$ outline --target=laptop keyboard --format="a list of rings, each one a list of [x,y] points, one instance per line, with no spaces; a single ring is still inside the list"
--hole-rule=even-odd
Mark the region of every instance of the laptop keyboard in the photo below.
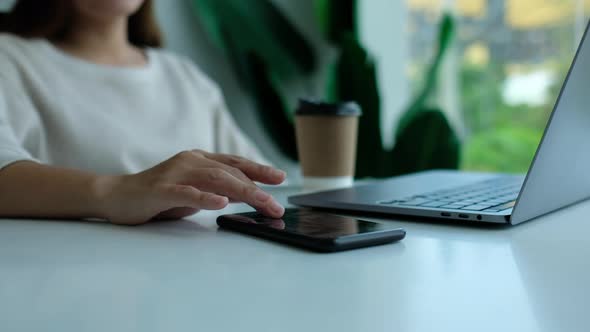
[[[476,183],[471,185],[458,187],[446,190],[441,190],[396,200],[383,201],[378,204],[430,208],[451,209],[456,210],[494,212],[500,212],[512,208],[515,204],[522,185],[522,180],[518,178],[511,178],[502,177]]]

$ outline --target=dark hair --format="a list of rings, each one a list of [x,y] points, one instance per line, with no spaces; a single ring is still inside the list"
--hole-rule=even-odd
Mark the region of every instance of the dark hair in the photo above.
[[[51,40],[59,40],[66,34],[70,24],[73,10],[70,0],[18,0],[16,4],[10,12],[0,15],[0,32],[4,32],[11,33],[26,38],[43,38]],[[128,37],[130,42],[137,47],[153,47],[155,48],[163,46],[163,40],[161,32],[155,16],[152,0],[145,0],[141,7],[129,18],[128,27]]]

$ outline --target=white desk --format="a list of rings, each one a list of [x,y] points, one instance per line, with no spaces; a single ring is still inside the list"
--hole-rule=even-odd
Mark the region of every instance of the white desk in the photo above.
[[[167,331],[364,331],[590,331],[590,203],[585,203],[513,228],[474,228],[400,221],[385,221],[408,230],[408,238],[397,244],[333,254],[317,254],[216,229],[214,213],[201,214],[189,221],[162,222],[139,227],[118,227],[105,224],[52,221],[0,220],[0,331]],[[277,195],[284,201],[287,194],[283,188]],[[247,209],[236,205],[230,212]]]

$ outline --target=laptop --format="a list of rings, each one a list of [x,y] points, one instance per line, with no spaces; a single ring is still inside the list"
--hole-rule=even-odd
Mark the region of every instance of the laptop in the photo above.
[[[588,35],[589,25],[586,30],[562,88],[532,163],[526,175],[475,173],[445,170],[436,170],[396,177],[371,184],[359,185],[349,188],[293,196],[289,198],[289,203],[305,207],[399,215],[515,225],[590,198],[590,43]]]

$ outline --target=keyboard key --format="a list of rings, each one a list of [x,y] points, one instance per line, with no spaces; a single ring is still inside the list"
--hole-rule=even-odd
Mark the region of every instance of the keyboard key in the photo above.
[[[481,201],[480,200],[472,199],[470,200],[465,200],[457,202],[454,202],[454,204],[463,204],[464,206],[475,205],[481,203]],[[489,206],[493,206],[492,204]]]
[[[458,210],[466,206],[462,204],[451,204],[449,205],[445,205],[440,207],[440,208],[447,209],[454,209]]]
[[[413,206],[436,207],[448,209],[464,209],[469,208],[473,209],[487,206],[486,211],[496,210],[500,209],[504,210],[513,207],[522,185],[522,180],[512,177],[507,178],[495,178],[468,185],[430,192],[400,199],[379,201],[378,204],[389,205],[402,205]],[[446,204],[441,206],[436,206],[440,204]]]
[[[508,202],[510,202],[509,201],[502,199],[490,199],[483,202],[487,204],[499,205],[504,204]]]
[[[477,211],[481,211],[492,207],[492,205],[488,205],[480,204],[478,205],[472,205],[461,208],[463,210]]]
[[[513,208],[516,202],[517,201],[514,201],[503,204],[504,205],[494,206],[493,208],[498,210],[501,211],[508,209]]]
[[[423,198],[415,198],[413,199],[402,203],[398,203],[401,205],[416,206],[430,202],[430,200]]]
[[[424,203],[426,204],[421,204],[420,207],[426,207],[437,208],[448,204],[447,202],[435,201],[431,201],[433,202]]]
[[[441,197],[437,196],[426,196],[425,198],[430,200],[433,201],[440,201],[441,199]]]

